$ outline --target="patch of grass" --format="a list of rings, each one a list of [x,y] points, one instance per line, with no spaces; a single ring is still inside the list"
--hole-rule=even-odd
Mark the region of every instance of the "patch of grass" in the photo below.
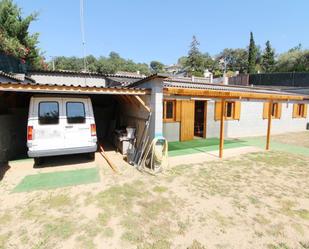
[[[160,214],[163,214],[168,212],[171,211],[172,205],[168,198],[160,197],[153,200],[145,202],[140,202],[140,204],[142,207],[142,208],[141,212],[144,218],[153,219],[157,218]]]
[[[22,219],[37,220],[42,221],[46,218],[46,214],[42,212],[41,208],[37,205],[31,204],[29,205],[24,207],[23,212],[22,210],[21,217]]]
[[[210,218],[212,218],[214,219],[218,222],[221,227],[227,227],[231,225],[233,225],[233,223],[231,217],[227,217],[223,215],[216,211],[212,211],[214,212],[211,212]]]
[[[81,235],[77,237],[76,240],[81,247],[82,248],[93,249],[97,248],[96,247],[94,243],[93,240],[83,235]]]
[[[143,197],[147,194],[144,189],[143,185],[144,183],[140,181],[135,181],[135,182],[128,184],[128,183],[123,185],[113,186],[106,190],[99,193],[95,198],[98,206],[104,208],[108,208],[113,207],[113,210],[118,213],[121,214],[132,208],[134,201],[134,200],[139,199]]]
[[[49,223],[44,225],[43,236],[49,238],[55,238],[66,239],[70,237],[75,231],[76,228],[73,222],[68,220],[64,218],[59,218],[54,221],[55,222]]]
[[[113,229],[109,227],[107,227],[103,229],[102,234],[103,237],[113,237],[114,233]]]
[[[141,246],[138,246],[137,249],[167,249],[171,248],[171,243],[169,241],[163,240],[159,240],[152,243],[146,243]]]
[[[47,205],[49,209],[50,208],[57,208],[61,207],[68,206],[72,205],[73,202],[71,198],[67,195],[62,194],[60,195],[51,195],[47,198],[43,200],[42,199],[42,204]]]
[[[304,234],[304,228],[302,227],[303,226],[297,223],[292,223],[291,225],[294,229],[296,231],[301,235],[303,236]]]
[[[263,216],[262,214],[257,214],[253,219],[254,221],[261,225],[266,225],[270,223],[271,221]]]
[[[99,213],[98,216],[98,220],[99,224],[104,226],[107,225],[108,222],[111,216],[110,210],[109,209],[105,209],[103,213]]]
[[[136,230],[132,229],[132,230],[124,232],[121,237],[121,238],[123,241],[127,241],[133,244],[140,244],[144,241],[144,237],[143,234]]]
[[[308,220],[309,220],[309,211],[305,209],[299,209],[301,210],[296,210],[294,211],[297,215],[303,219]]]
[[[275,245],[273,244],[269,244],[267,245],[268,249],[290,249],[290,247],[289,247],[284,243],[280,243]]]
[[[23,245],[27,245],[29,243],[30,239],[28,235],[28,233],[27,229],[24,228],[20,230],[18,235],[19,235],[20,240],[22,244]]]
[[[0,222],[1,226],[5,225],[11,222],[13,217],[10,212],[5,212],[4,214],[0,216]]]
[[[81,230],[86,234],[88,238],[93,238],[98,235],[101,231],[102,229],[99,225],[97,221],[96,220],[94,221],[90,221],[80,227],[79,226],[79,230]]]
[[[254,196],[249,196],[248,199],[251,204],[256,205],[260,204],[260,202],[258,198]]]
[[[0,235],[0,248],[6,248],[6,245],[8,241],[12,234],[11,232],[7,232],[9,233],[1,234]]]
[[[194,240],[193,243],[186,249],[206,249],[206,247],[199,242],[200,241]]]
[[[153,189],[154,192],[161,193],[165,192],[169,189],[167,187],[161,186],[155,186]]]

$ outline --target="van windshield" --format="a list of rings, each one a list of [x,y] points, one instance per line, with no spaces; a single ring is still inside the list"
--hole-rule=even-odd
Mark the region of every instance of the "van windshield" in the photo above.
[[[85,111],[84,104],[81,102],[67,102],[66,106],[67,120],[68,123],[84,123],[85,121]]]
[[[59,120],[59,107],[58,102],[40,102],[39,105],[39,124],[58,124]]]

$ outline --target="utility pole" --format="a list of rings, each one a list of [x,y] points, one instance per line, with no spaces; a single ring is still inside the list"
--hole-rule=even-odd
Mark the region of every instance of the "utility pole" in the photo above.
[[[83,52],[84,71],[85,72],[87,72],[87,68],[86,53],[86,46],[85,48],[86,44],[85,37],[84,20],[84,1],[82,0],[80,0],[80,24],[82,40]]]

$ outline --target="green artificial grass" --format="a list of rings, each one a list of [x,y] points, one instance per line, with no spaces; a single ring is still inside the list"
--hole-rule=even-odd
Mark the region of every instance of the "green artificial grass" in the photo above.
[[[168,145],[168,152],[170,157],[182,155],[185,155],[199,153],[204,152],[215,151],[219,149],[219,145],[220,141],[218,138],[209,138],[207,139],[196,139],[188,141],[180,142],[169,142]],[[243,140],[227,140],[227,138],[224,142],[224,147],[225,149],[241,147],[248,146]]]
[[[56,172],[48,173],[43,173],[32,175],[27,176],[14,188],[13,192],[27,192],[37,190],[41,190],[50,189],[69,186],[99,182],[100,181],[99,172],[98,168],[88,168],[90,169],[85,169],[65,171]]]

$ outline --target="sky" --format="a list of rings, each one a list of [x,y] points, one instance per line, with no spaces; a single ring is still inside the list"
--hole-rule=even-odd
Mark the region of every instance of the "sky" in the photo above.
[[[301,43],[304,48],[309,48],[309,0],[156,0],[84,0],[84,15],[86,47],[86,53],[96,56],[107,56],[112,51],[119,53],[122,57],[136,61],[148,63],[153,60],[158,60],[165,64],[171,64],[176,63],[178,58],[187,54],[193,34],[195,35],[200,43],[200,51],[210,53],[213,57],[225,48],[244,48],[248,46],[250,30],[254,33],[255,42],[263,48],[268,39],[279,54]],[[45,53],[46,60],[50,60],[52,56],[75,56],[82,57],[83,53],[80,24],[80,0],[14,0],[22,9],[25,16],[36,10],[39,14],[38,20],[31,25],[30,31],[40,33],[39,46]]]

